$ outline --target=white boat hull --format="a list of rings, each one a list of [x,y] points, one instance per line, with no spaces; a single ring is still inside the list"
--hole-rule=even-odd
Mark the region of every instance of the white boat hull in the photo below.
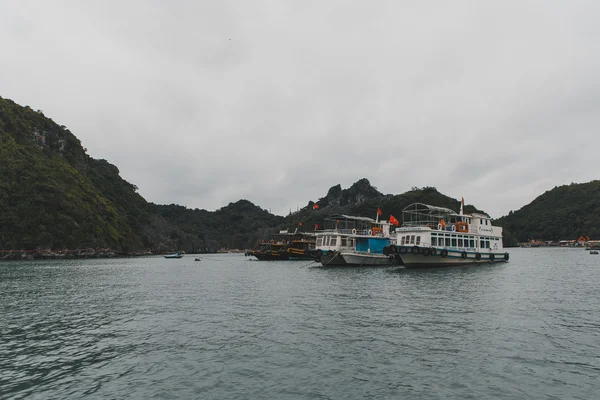
[[[447,250],[447,255],[443,257],[441,254],[443,250],[438,248],[435,255],[414,254],[410,251],[404,254],[400,254],[403,263],[407,268],[436,267],[467,265],[479,264],[504,263],[509,260],[505,257],[505,253],[498,252],[482,253],[478,257],[476,252],[468,252],[464,250]]]

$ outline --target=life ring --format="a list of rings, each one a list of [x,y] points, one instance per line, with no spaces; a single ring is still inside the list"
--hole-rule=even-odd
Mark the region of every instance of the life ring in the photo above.
[[[357,234],[357,231],[354,227],[352,230],[352,234],[355,235]]]
[[[457,222],[456,226],[456,230],[459,232],[468,232],[468,224],[465,222],[460,221],[462,222]]]
[[[452,232],[456,232],[456,225],[454,224],[451,225],[451,230]]]
[[[420,253],[420,248],[417,246],[413,246],[411,250],[411,253],[414,255],[416,255]]]
[[[375,234],[373,228],[368,231],[368,232],[370,236],[375,236]]]
[[[491,261],[494,261],[495,257],[496,256],[492,253],[490,253],[489,258]]]
[[[462,259],[466,259],[467,257],[467,255],[466,251],[464,251],[461,253],[461,257]]]
[[[448,255],[448,250],[446,249],[442,249],[440,253],[440,255],[442,258],[446,258]]]
[[[399,249],[399,254],[407,254],[408,250],[408,248],[403,246],[402,245]]]
[[[504,259],[505,261],[509,261],[509,253],[506,252],[504,255]]]
[[[437,229],[441,231],[442,229],[442,224],[440,223],[437,225]]]
[[[271,244],[275,243],[274,239],[271,239],[270,242]]]
[[[475,259],[479,261],[480,259],[481,261],[481,254],[478,252],[477,254],[476,252]]]

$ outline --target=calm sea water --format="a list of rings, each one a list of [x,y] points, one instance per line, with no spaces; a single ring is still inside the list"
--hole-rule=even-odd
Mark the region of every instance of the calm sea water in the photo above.
[[[250,262],[241,254],[205,256],[199,263],[191,255],[174,261],[157,257],[128,259],[21,262],[0,262],[0,398],[90,398],[314,399],[390,398],[457,399],[600,399],[600,257],[578,249],[511,249],[511,262],[504,265],[415,270],[396,268],[313,268],[305,262]]]

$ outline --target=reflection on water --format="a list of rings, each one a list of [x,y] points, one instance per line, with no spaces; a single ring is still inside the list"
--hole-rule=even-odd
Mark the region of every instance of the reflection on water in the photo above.
[[[366,398],[595,398],[600,389],[598,384],[600,340],[600,259],[578,249],[513,249],[510,264],[439,269],[409,270],[398,267],[370,268],[316,268],[304,262],[250,262],[241,255],[210,255],[198,262],[190,255],[176,261],[155,257],[130,259],[22,262],[0,263],[0,398],[80,398],[86,395],[110,398]]]

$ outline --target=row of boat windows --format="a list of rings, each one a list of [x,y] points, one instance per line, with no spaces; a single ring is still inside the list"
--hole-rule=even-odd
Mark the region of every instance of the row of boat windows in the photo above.
[[[337,246],[339,241],[340,247],[354,247],[354,239],[345,237],[338,238],[337,236],[326,236],[322,237],[318,237],[316,241],[316,246]]]
[[[477,243],[476,239],[472,237],[468,237],[461,235],[451,234],[439,234],[439,237],[432,235],[431,242],[431,246],[458,247],[475,248]],[[408,245],[413,244],[418,246],[421,242],[421,235],[405,235],[400,238],[400,245]],[[479,248],[491,248],[494,243],[496,248],[500,239],[499,238],[481,237],[479,241]]]

